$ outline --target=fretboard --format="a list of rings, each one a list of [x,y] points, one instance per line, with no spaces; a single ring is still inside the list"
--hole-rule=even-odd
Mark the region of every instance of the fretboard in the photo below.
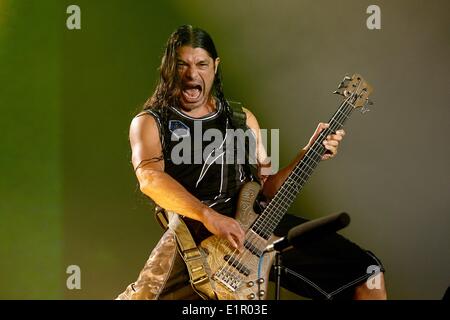
[[[326,151],[323,142],[327,136],[342,128],[345,122],[349,117],[354,108],[350,102],[346,100],[340,106],[329,121],[330,126],[326,129],[322,131],[315,141],[310,147],[302,158],[289,175],[276,194],[256,220],[251,229],[264,238],[268,239],[278,225],[282,218],[314,171]]]

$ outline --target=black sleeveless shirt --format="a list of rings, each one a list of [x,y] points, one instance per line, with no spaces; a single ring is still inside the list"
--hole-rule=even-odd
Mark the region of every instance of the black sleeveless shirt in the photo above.
[[[246,181],[250,180],[249,174],[243,164],[239,164],[237,160],[237,149],[241,143],[235,139],[226,139],[231,136],[230,131],[232,127],[230,118],[225,106],[216,99],[216,111],[201,118],[194,118],[173,107],[168,107],[164,109],[151,109],[146,111],[155,117],[159,126],[165,164],[165,172],[175,179],[185,188],[202,202],[222,214],[234,217],[236,210],[238,196],[240,188]],[[185,217],[184,219],[194,238],[198,242],[210,235],[206,228],[198,221]]]

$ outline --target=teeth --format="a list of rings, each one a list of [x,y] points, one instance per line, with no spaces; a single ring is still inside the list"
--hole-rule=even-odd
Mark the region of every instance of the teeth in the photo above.
[[[186,95],[190,98],[197,98],[200,94],[200,90],[197,88],[188,88],[190,89],[185,89],[184,91]]]
[[[197,84],[190,84],[186,83],[185,85],[184,83],[184,88],[187,89],[201,89],[201,85]]]

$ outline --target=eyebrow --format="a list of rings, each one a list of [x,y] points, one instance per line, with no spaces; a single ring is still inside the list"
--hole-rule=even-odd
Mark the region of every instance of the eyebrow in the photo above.
[[[199,60],[197,63],[197,64],[202,63],[208,63],[209,65],[209,61],[206,59],[201,59],[203,60]],[[183,60],[184,59],[177,58],[176,62],[178,63],[182,62],[183,63],[189,63]]]

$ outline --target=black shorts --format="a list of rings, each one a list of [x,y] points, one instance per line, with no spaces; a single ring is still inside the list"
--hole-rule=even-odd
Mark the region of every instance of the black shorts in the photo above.
[[[384,272],[384,268],[381,262],[372,252],[365,250],[337,233],[333,233],[300,248],[293,248],[282,253],[281,258],[284,269],[281,276],[281,286],[301,296],[313,299],[352,299],[355,287],[363,283],[376,272]],[[285,236],[290,229],[309,220],[290,214],[286,214],[274,232],[279,237]],[[272,268],[270,280],[274,280],[274,273]]]

